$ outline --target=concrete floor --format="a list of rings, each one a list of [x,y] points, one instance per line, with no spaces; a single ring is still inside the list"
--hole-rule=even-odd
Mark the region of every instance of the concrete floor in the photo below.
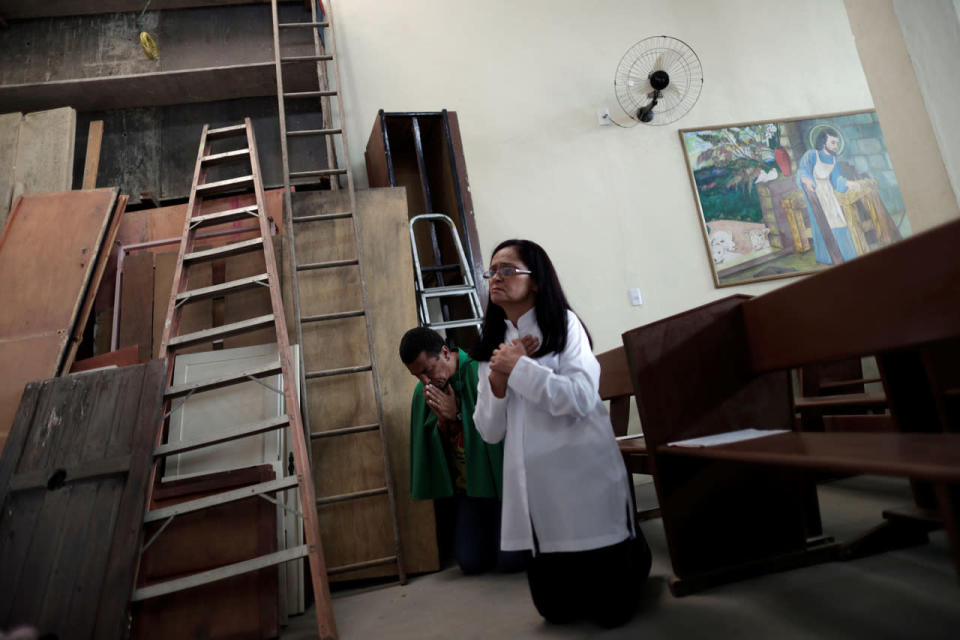
[[[412,578],[406,586],[390,585],[334,592],[334,608],[341,639],[480,639],[573,638],[636,639],[707,637],[712,639],[777,638],[960,638],[960,586],[953,568],[951,552],[943,531],[933,532],[929,544],[848,562],[835,562],[742,581],[678,599],[671,595],[665,582],[671,570],[661,520],[652,520],[641,525],[654,553],[652,573],[636,616],[627,626],[609,631],[588,623],[554,627],[541,620],[530,600],[525,574],[494,574],[466,577],[455,566],[436,573]],[[843,541],[879,523],[882,509],[910,503],[910,492],[905,480],[859,477],[821,485],[820,500],[825,532]],[[282,637],[286,640],[298,640],[317,637],[312,608],[306,615],[294,618]],[[653,485],[639,480],[637,501],[642,507],[655,505]]]

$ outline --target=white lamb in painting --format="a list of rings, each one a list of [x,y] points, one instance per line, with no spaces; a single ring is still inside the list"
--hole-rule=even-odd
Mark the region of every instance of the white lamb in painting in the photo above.
[[[731,232],[721,230],[710,233],[710,246],[714,264],[720,264],[732,258],[740,256],[735,251],[735,244]]]
[[[768,235],[770,231],[768,227],[749,229],[749,236],[753,252],[764,250],[770,247]]]

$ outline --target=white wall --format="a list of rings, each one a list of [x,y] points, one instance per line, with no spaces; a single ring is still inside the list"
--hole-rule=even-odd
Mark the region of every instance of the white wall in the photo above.
[[[378,108],[390,111],[457,110],[484,260],[499,240],[524,236],[542,244],[553,258],[571,303],[591,329],[597,352],[619,345],[622,331],[736,292],[756,294],[795,280],[786,279],[740,287],[715,288],[677,129],[863,109],[873,106],[842,0],[769,1],[743,0],[607,0],[589,5],[568,0],[406,0],[338,0],[334,7],[352,163],[361,187],[364,181],[363,151]],[[626,121],[615,100],[612,76],[622,55],[637,40],[661,33],[682,39],[693,47],[703,63],[705,82],[700,101],[686,117],[668,126],[625,129],[597,126],[596,109],[607,105],[620,121]],[[645,301],[642,307],[630,307],[627,289],[640,287]]]
[[[956,125],[957,112],[960,107],[960,73],[957,69],[957,64],[960,59],[960,2],[956,0],[894,0],[893,4],[913,66],[922,95],[955,196],[960,204],[960,129]]]

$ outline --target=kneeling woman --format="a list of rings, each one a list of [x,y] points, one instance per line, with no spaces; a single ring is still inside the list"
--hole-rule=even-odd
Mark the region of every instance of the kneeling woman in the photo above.
[[[473,355],[479,362],[479,386],[474,422],[484,440],[492,444],[505,438],[501,546],[504,551],[529,550],[534,554],[528,566],[528,581],[535,607],[548,622],[563,623],[585,616],[607,627],[628,622],[637,607],[640,590],[650,570],[650,551],[639,529],[635,529],[627,475],[614,437],[608,413],[598,394],[600,367],[593,354],[588,333],[567,302],[550,259],[540,246],[528,240],[508,240],[496,247],[487,273],[490,293],[480,342]]]

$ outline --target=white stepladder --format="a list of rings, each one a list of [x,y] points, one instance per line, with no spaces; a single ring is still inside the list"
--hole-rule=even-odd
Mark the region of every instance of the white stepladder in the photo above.
[[[479,332],[482,321],[483,313],[476,285],[470,271],[464,250],[455,225],[450,217],[437,213],[427,213],[410,218],[409,229],[414,266],[414,271],[418,303],[418,312],[420,325],[436,329],[449,329],[474,326]],[[428,287],[425,284],[424,272],[430,268],[422,266],[418,253],[418,247],[414,229],[418,222],[430,222],[436,229],[438,222],[442,223],[449,231],[457,253],[458,265],[451,265],[459,268],[462,284]],[[438,322],[432,319],[428,303],[431,298],[453,298],[465,296],[468,298],[470,315],[464,318],[456,319],[444,318]]]

